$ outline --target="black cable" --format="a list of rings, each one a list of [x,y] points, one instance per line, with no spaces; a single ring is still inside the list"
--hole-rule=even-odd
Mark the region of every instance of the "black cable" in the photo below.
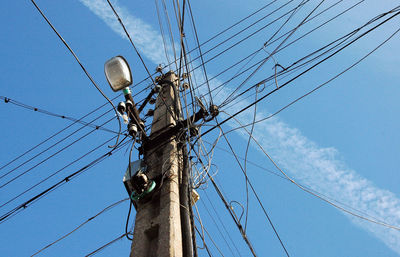
[[[271,25],[284,17],[294,11],[294,10],[299,7],[295,7],[279,17],[270,22],[258,29],[254,32],[242,39],[237,42],[219,53],[215,55],[206,61],[205,63],[207,63],[212,60],[236,46],[265,29],[269,27]],[[204,52],[203,55],[207,54],[221,45],[227,42],[238,35],[245,31],[258,22],[258,21],[254,23],[246,27],[240,31],[231,36]],[[281,6],[259,20],[260,21],[263,19],[268,17],[274,13],[278,11],[290,3],[294,1],[295,0],[290,0],[290,1]],[[201,57],[196,57],[196,58],[192,60],[195,61]],[[304,4],[310,1],[311,0],[305,0]]]
[[[325,22],[301,36],[279,49],[276,53],[280,52],[296,42],[301,39],[335,19],[346,12],[354,8],[361,3],[366,0],[362,0],[357,3]],[[277,74],[278,78],[284,74],[288,73],[293,70],[297,69],[303,66],[305,64],[299,65],[292,69],[289,68],[299,62],[299,61],[304,59],[321,51],[336,42],[351,35],[356,32],[352,30],[352,32],[343,37],[339,38],[332,42],[304,57],[298,60],[284,70],[278,73]],[[237,75],[241,75],[243,74],[255,66],[261,63],[264,60],[262,59],[245,70]],[[223,83],[216,88],[220,88],[238,76],[234,76],[228,81]],[[248,89],[232,99],[232,101],[245,93],[251,89],[251,88]],[[337,2],[318,14],[319,15],[325,11],[331,8],[339,2]],[[267,79],[263,81],[266,82],[276,77],[275,76],[271,76]],[[325,54],[329,52],[341,44],[339,44],[337,46],[330,48],[332,49],[325,52]],[[309,21],[317,16],[317,15],[307,20]],[[254,55],[258,51],[262,49],[262,48],[261,48],[253,53]],[[292,31],[292,30],[281,36],[282,37]],[[315,58],[307,62],[317,59]],[[247,58],[251,56],[245,57]]]
[[[248,184],[250,187],[265,215],[270,225],[273,230],[275,235],[280,243],[287,257],[288,256],[289,257],[289,254],[275,227],[273,223],[259,197],[257,193],[247,175],[244,171],[244,170],[230,142],[227,137],[224,133],[216,118],[216,120],[217,124],[222,132],[226,142],[235,158],[236,161],[244,175]]]
[[[289,46],[295,43],[301,39],[315,31],[330,22],[334,20],[340,16],[354,8],[361,3],[366,0],[360,0],[359,2],[348,8],[332,18],[313,29],[303,35],[292,41],[280,49],[275,53],[277,53],[283,50]],[[218,77],[229,70],[233,68],[242,62],[258,53],[263,48],[260,48],[247,56],[243,58],[234,64],[225,69],[210,79],[210,81]],[[241,75],[248,70],[263,61],[261,60],[244,71],[237,74],[230,79],[226,81],[220,85],[212,89],[212,92],[222,87],[231,81],[235,78]],[[307,20],[306,22],[309,22],[314,19],[318,17],[338,4],[344,0],[339,0],[319,13]],[[292,29],[271,42],[270,41],[269,45],[274,43],[295,29]],[[196,89],[200,88],[202,86],[206,83],[201,83]],[[194,71],[201,66],[198,66],[191,70]]]
[[[126,222],[125,229],[125,235],[128,240],[132,241],[133,239],[134,238],[130,238],[129,235],[128,228],[129,220],[130,216],[133,203],[131,199],[129,199],[130,201],[129,205],[129,209]]]
[[[342,207],[323,197],[317,193],[313,190],[310,190],[304,187],[300,184],[295,181],[286,174],[276,163],[271,157],[264,149],[260,143],[253,136],[249,134],[253,140],[258,146],[261,150],[266,156],[273,164],[287,179],[288,180],[294,184],[299,188],[304,191],[316,197],[321,200],[342,211],[346,213],[351,215],[369,222],[389,228],[399,231],[400,231],[400,227],[395,226],[379,220],[373,219],[357,214]],[[247,133],[248,133],[247,129],[245,128],[244,128]],[[397,34],[400,29],[395,32]],[[238,121],[235,117],[234,120]]]
[[[29,172],[33,169],[44,163],[50,159],[57,155],[63,151],[91,134],[97,130],[93,129],[82,136],[75,140],[71,143],[52,154],[33,166],[24,171],[1,185],[0,184],[0,189],[24,175]],[[9,174],[27,162],[24,162],[24,163],[13,169],[1,177],[1,178]],[[48,150],[49,148],[46,149],[46,150],[36,155],[27,161],[33,160],[31,159],[35,158],[42,153]],[[114,119],[113,117],[102,124],[102,126],[108,123]],[[74,132],[74,133],[80,130],[85,127],[81,127],[81,128]],[[116,136],[119,137],[119,134]],[[53,147],[54,145],[50,146]],[[58,143],[59,142],[55,143],[58,144]]]
[[[121,122],[117,111],[114,105],[110,99],[106,96],[93,79],[81,62],[75,53],[72,49],[59,33],[48,19],[41,10],[36,3],[35,0],[31,0],[31,1],[38,11],[52,29],[67,48],[73,56],[84,72],[91,82],[95,87],[108,102],[109,102],[113,109],[118,120],[119,128],[119,130],[115,145],[114,146],[110,146],[110,148],[114,148],[118,144],[119,136],[120,132],[121,134]]]
[[[38,254],[46,249],[50,247],[69,236],[73,233],[80,229],[82,227],[89,222],[93,220],[97,217],[108,211],[113,208],[122,203],[128,200],[129,200],[129,198],[125,198],[110,205],[105,208],[99,212],[95,215],[89,218],[74,229],[56,240],[44,247],[37,251],[33,254],[30,256],[32,257]]]
[[[136,53],[140,59],[146,71],[154,86],[155,88],[156,84],[156,83],[153,78],[144,62],[144,61],[136,47],[132,40],[130,35],[126,29],[126,28],[120,17],[109,0],[107,0],[107,2],[112,10],[114,14],[118,20],[124,31],[134,49]],[[167,106],[167,111],[174,117],[172,114],[172,112]],[[167,105],[162,97],[161,99],[166,107]],[[142,130],[144,129],[140,126],[138,127]],[[145,131],[142,132],[145,133]]]
[[[40,193],[11,210],[4,214],[0,216],[0,224],[4,222],[18,213],[24,210],[32,204],[54,190],[66,183],[70,181],[87,170],[93,167],[104,160],[112,155],[114,151],[118,151],[124,147],[128,141],[124,143],[120,141],[118,146],[112,149],[106,153],[102,155],[83,167],[71,174],[66,177],[50,187]]]
[[[366,217],[370,217],[371,219],[378,220],[377,218],[370,215],[364,211],[357,209],[338,200],[332,198],[303,184],[297,183],[297,184],[311,192],[324,198],[328,200],[329,201],[335,202],[340,205],[359,213],[363,214]],[[269,173],[270,174],[289,182],[291,182],[291,180],[281,174],[271,170],[261,165],[254,162],[248,160],[247,162],[255,167],[256,167]],[[216,146],[219,150],[223,151],[228,154],[234,156],[230,151],[221,147]],[[212,145],[212,143],[206,141],[206,140],[202,140],[208,144]],[[244,160],[244,157],[242,157],[238,156],[239,159]],[[244,126],[240,126],[239,128],[245,128],[246,126],[245,124]],[[232,130],[229,131],[224,133],[226,134],[230,133]],[[379,221],[382,222],[384,221]]]
[[[5,103],[10,103],[12,104],[20,107],[47,115],[60,118],[62,119],[69,120],[74,122],[74,124],[77,123],[90,127],[116,134],[118,134],[118,132],[108,129],[98,125],[89,123],[82,120],[83,119],[78,119],[68,116],[55,113],[51,112],[47,110],[35,107],[12,99],[4,96],[0,96],[0,99],[3,99]],[[0,169],[3,168],[2,166]]]
[[[281,47],[297,30],[299,28],[304,24],[307,20],[322,4],[325,0],[321,0],[319,4],[295,27],[295,29],[291,31],[277,47],[273,50],[269,56],[262,61],[250,75],[246,77],[246,78],[220,105],[220,107],[224,106],[224,105],[234,93],[252,78],[259,70],[270,58],[272,56],[276,54],[276,53]],[[307,1],[303,0],[295,10],[293,12],[287,20],[288,22],[292,16],[298,10],[297,8],[301,8],[306,2]],[[264,46],[268,44],[268,40],[264,45]]]
[[[221,125],[232,119],[234,117],[238,115],[269,96],[270,95],[276,92],[289,84],[300,77],[314,68],[325,61],[329,59],[338,53],[369,33],[374,30],[381,26],[398,15],[400,14],[400,11],[393,15],[377,25],[365,32],[361,35],[336,51],[306,70],[296,76],[283,84],[278,88],[271,91],[256,101],[248,105],[235,113],[230,117],[229,117],[218,124]],[[203,133],[202,134],[203,136],[214,130],[214,129],[218,127],[218,125],[214,126]],[[262,84],[263,80],[261,81],[255,84],[255,85]],[[392,13],[392,11],[386,13],[383,15],[387,15],[388,13]],[[400,7],[396,7],[394,10]]]
[[[27,154],[40,146],[58,135],[72,126],[81,121],[93,113],[97,111],[106,105],[107,103],[104,104],[96,108],[83,116],[76,121],[64,128],[53,134],[46,139],[36,145],[15,158],[4,165],[0,167],[0,170],[4,168],[21,158]],[[0,177],[0,178],[1,179],[3,176]]]
[[[201,49],[198,35],[191,7],[190,2],[189,0],[188,1],[188,3],[189,11],[192,23],[194,29],[197,46],[201,60],[201,62],[203,69],[204,74],[210,98],[210,104],[213,105],[213,101],[211,93],[211,89],[209,83],[208,77],[206,69],[204,62],[203,55]]]
[[[66,165],[60,169],[56,171],[47,177],[41,180],[37,183],[20,193],[12,198],[6,202],[1,204],[0,207],[1,208],[13,201],[17,199],[23,195],[30,191],[39,185],[43,183],[49,179],[67,168],[80,160],[87,156],[93,152],[97,150],[101,147],[105,145],[112,140],[116,138],[116,136],[113,137],[107,140],[98,146],[94,148],[88,152],[84,154],[78,158]],[[125,140],[123,138],[123,140],[121,142]]]
[[[97,249],[93,251],[86,255],[84,256],[87,257],[92,256],[103,250],[107,247],[122,239],[126,234],[125,233],[121,235],[107,243],[103,245]]]
[[[195,229],[199,235],[203,242],[203,244],[207,252],[209,257],[212,257],[212,255],[209,248],[208,247],[205,241],[205,239],[200,232],[196,226]]]
[[[251,140],[251,136],[250,135],[246,146],[245,154],[244,167],[244,171],[246,175],[245,177],[246,189],[246,208],[245,223],[244,230],[247,231],[248,212],[249,208],[249,197],[248,186],[247,167],[247,160],[248,152]],[[254,130],[255,121],[257,112],[257,106],[255,103],[254,107],[253,118],[253,125],[252,125],[250,134],[252,135]],[[259,88],[257,86],[255,90],[256,90],[255,101],[257,101]]]
[[[211,175],[207,172],[207,175],[217,193],[219,197],[222,201],[231,216],[235,223],[243,239],[244,240],[253,256],[255,257],[257,256],[253,247],[247,236],[245,231],[244,231],[242,226],[238,220],[237,220],[224,196],[219,188]],[[191,150],[196,154],[201,165],[205,166],[204,165],[199,155],[194,148],[194,144],[191,144]]]
[[[202,202],[205,209],[209,216],[213,222],[219,233],[222,238],[227,246],[229,250],[233,257],[234,256],[235,256],[232,249],[228,243],[225,237],[220,228],[215,220],[213,216],[210,212],[208,208],[204,202],[202,201],[200,202]],[[207,194],[207,199],[211,202],[208,197],[208,195]],[[205,191],[204,191],[205,193],[207,192]],[[229,233],[226,234],[229,235]],[[200,200],[202,200],[201,198]]]

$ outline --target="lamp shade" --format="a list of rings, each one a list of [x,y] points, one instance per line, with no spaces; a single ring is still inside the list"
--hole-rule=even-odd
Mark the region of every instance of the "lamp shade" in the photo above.
[[[132,83],[132,75],[128,64],[124,57],[120,56],[117,56],[112,58],[106,62],[104,67],[105,73],[106,78],[112,89],[115,92],[125,88],[131,85]]]

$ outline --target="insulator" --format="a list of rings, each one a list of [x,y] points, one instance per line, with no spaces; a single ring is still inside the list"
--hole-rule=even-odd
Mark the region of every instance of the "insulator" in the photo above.
[[[148,179],[147,175],[141,172],[139,172],[132,178],[133,182],[132,184],[137,194],[140,194],[144,192],[147,188],[149,183],[149,179]]]
[[[160,85],[156,85],[154,89],[155,94],[156,93],[159,93],[161,91],[162,87]]]
[[[148,110],[145,116],[153,116],[154,114],[154,110],[152,109],[148,109]]]
[[[133,107],[133,105],[132,101],[128,100],[127,100],[125,104],[126,104],[126,108],[128,109],[132,107]]]
[[[155,104],[156,102],[156,98],[151,98],[149,101],[150,104]]]
[[[197,137],[199,134],[199,129],[196,127],[190,127],[189,132],[191,137]]]
[[[212,117],[216,117],[219,113],[219,111],[218,106],[214,105],[211,105],[209,109],[209,111]]]
[[[131,137],[136,137],[137,131],[138,131],[137,126],[136,124],[130,123],[128,125],[128,131],[129,135],[133,136]]]
[[[126,106],[125,102],[120,102],[118,105],[117,109],[120,114],[123,115],[126,111]]]
[[[156,72],[162,73],[162,66],[160,63],[156,68]]]
[[[186,90],[188,90],[190,88],[189,83],[186,82],[182,84],[182,88]]]

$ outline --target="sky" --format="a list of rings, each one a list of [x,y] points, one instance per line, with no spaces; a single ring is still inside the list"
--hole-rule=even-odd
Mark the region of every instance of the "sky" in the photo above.
[[[253,136],[275,162],[276,167],[253,141],[248,154],[247,174],[291,256],[400,256],[400,232],[353,216],[304,191],[293,183],[274,174],[282,175],[277,166],[294,181],[314,191],[346,210],[396,227],[400,226],[398,155],[400,121],[396,119],[399,108],[398,96],[400,95],[398,66],[399,37],[398,33],[384,45],[346,73],[272,118],[255,125]],[[2,57],[1,96],[69,117],[79,118],[106,102],[94,88],[72,56],[28,0],[21,4],[10,2],[5,4],[7,11],[1,16],[3,27],[0,53]],[[50,193],[1,225],[1,251],[3,256],[29,256],[71,230],[109,205],[128,196],[121,181],[128,162],[127,146],[91,169]],[[130,63],[135,83],[146,77],[146,72],[106,1],[43,1],[36,2],[76,53],[94,79],[109,97],[118,96],[108,88],[103,69],[104,62],[114,55],[123,55]],[[61,171],[13,202],[1,207],[1,215],[49,187],[108,151],[107,144],[112,144],[113,134],[100,130],[84,135],[94,129],[76,124],[1,170],[0,175],[13,171],[0,179],[1,185],[19,174],[26,173],[0,189],[0,200],[2,204],[56,171]],[[257,120],[265,117],[330,79],[357,61],[380,44],[399,28],[399,17],[395,18],[361,39],[339,54],[257,104]],[[3,102],[0,106],[2,123],[1,166],[73,122],[46,115]],[[361,1],[356,7],[274,56],[276,62],[286,67],[296,60],[364,24],[372,18],[395,7],[396,1]],[[232,220],[209,182],[199,187],[200,200],[197,205],[207,235],[206,242],[214,256],[251,256]],[[154,2],[119,1],[113,2],[147,66],[153,71],[157,65],[167,63]],[[124,233],[128,205],[126,201],[94,219],[70,236],[42,252],[43,256],[83,256]],[[191,2],[199,40],[203,42],[266,4],[265,2],[252,1],[213,1]],[[229,201],[246,202],[245,179],[222,136],[214,152],[211,171]],[[247,234],[259,256],[286,256],[252,193],[250,195]],[[206,65],[208,77],[212,77],[263,45],[284,24],[282,19]],[[243,33],[249,34],[293,8],[302,1],[275,1],[263,11],[202,47],[204,58],[208,59],[243,36],[239,36],[205,54],[208,49],[285,3],[289,4]],[[337,5],[298,29],[286,42],[289,42],[360,1],[340,1]],[[244,158],[248,137],[246,131],[238,130],[227,135],[237,155]],[[279,36],[300,23],[320,1],[308,1],[281,30]],[[219,119],[223,120],[255,100],[255,91],[223,109]],[[129,255],[130,241],[124,238],[97,254],[105,256]],[[226,85],[212,96],[218,105],[244,80],[244,75]],[[269,60],[244,88],[274,74],[274,63]],[[113,112],[93,122],[97,125],[110,121],[104,127],[113,130],[119,129]],[[209,82],[215,88],[236,73],[235,69]],[[260,52],[252,61],[265,57],[279,45],[285,37]],[[253,108],[237,117],[243,124],[251,123],[253,117]],[[193,32],[188,24],[185,33],[190,49],[194,48]],[[219,137],[215,131],[203,137],[206,147]],[[83,119],[88,122],[110,109],[106,106]],[[232,119],[222,127],[226,132],[239,126]],[[98,149],[67,167],[63,167],[100,144]],[[260,97],[275,87],[274,82],[256,95]],[[193,74],[199,85],[204,79],[200,70]],[[74,134],[50,149],[45,149],[76,130]],[[316,13],[337,2],[325,1]],[[132,89],[138,90],[150,85],[150,80]],[[240,205],[232,202],[235,212],[240,216]],[[171,5],[167,2],[170,18],[175,17]],[[180,38],[173,21],[175,42]],[[199,256],[208,256],[204,249],[199,249]],[[167,52],[172,57],[172,46],[168,43]],[[198,94],[207,93],[206,87],[201,87]],[[135,97],[139,100],[145,97],[143,93]],[[278,83],[284,83],[289,78],[282,78]],[[198,236],[199,248],[203,244]],[[134,220],[134,210],[130,220]]]

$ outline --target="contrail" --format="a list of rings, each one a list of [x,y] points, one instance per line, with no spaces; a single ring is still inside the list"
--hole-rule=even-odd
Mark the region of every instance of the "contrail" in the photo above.
[[[370,181],[364,178],[340,160],[338,151],[334,148],[323,148],[304,136],[298,129],[291,127],[276,116],[255,126],[254,136],[285,171],[298,181],[309,186],[314,189],[339,201],[347,204],[358,210],[367,210],[370,215],[393,226],[400,226],[400,199],[394,194],[387,190],[381,189],[376,186]],[[148,59],[157,64],[165,62],[162,40],[157,31],[140,19],[133,16],[124,8],[118,5],[115,0],[114,6],[121,17],[140,52],[144,54]],[[354,223],[374,235],[394,251],[400,254],[400,232],[361,220],[345,214]],[[106,2],[102,0],[79,0],[109,26],[115,32],[126,39],[124,32]],[[250,103],[245,101],[227,111],[233,113]],[[218,102],[228,95],[228,89],[224,89],[214,101]],[[250,114],[239,116],[245,124],[250,123]],[[258,112],[257,116],[266,117],[268,113]],[[215,79],[211,86],[215,87],[219,84]],[[248,134],[243,133],[237,133],[246,139]],[[202,75],[196,77],[202,78]]]

